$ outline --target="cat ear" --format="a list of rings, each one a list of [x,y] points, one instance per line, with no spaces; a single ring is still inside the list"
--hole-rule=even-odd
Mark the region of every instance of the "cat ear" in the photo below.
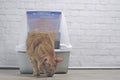
[[[63,61],[63,58],[59,57],[56,57],[55,60],[58,64],[59,63]]]

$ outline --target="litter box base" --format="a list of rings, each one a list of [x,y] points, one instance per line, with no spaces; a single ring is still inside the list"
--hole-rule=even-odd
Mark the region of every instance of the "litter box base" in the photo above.
[[[27,56],[25,51],[19,51],[17,52],[19,67],[21,75],[22,74],[29,74],[33,73],[31,64],[30,63]],[[64,59],[63,62],[59,63],[58,64],[56,71],[56,74],[64,74],[68,72],[68,67],[69,59],[70,51],[56,50],[55,51],[56,55],[63,58]]]

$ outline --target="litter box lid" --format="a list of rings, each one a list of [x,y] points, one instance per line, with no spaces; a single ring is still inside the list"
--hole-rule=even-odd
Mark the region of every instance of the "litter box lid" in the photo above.
[[[59,47],[62,48],[68,48],[68,49],[72,48],[72,46],[69,39],[67,24],[66,20],[63,13],[58,11],[27,11],[26,16],[27,14],[27,28],[28,32],[55,32],[56,36],[55,41],[55,49],[59,49]]]

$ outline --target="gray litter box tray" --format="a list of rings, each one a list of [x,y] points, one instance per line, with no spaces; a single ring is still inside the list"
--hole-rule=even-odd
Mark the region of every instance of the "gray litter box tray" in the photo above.
[[[20,70],[20,72],[25,74],[32,73],[33,73],[32,67],[30,62],[29,62],[28,58],[26,54],[26,51],[18,51],[17,53],[19,66]],[[59,62],[57,68],[56,73],[67,73],[68,69],[69,58],[70,52],[71,51],[61,50],[57,49],[59,50],[55,50],[56,55],[60,57],[64,58],[64,61],[60,63]]]

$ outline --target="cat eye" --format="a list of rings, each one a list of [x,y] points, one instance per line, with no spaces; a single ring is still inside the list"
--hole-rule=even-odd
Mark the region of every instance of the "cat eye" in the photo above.
[[[48,59],[44,59],[45,63],[47,60]]]
[[[43,62],[47,62],[48,60],[48,58],[44,58],[43,61]]]

